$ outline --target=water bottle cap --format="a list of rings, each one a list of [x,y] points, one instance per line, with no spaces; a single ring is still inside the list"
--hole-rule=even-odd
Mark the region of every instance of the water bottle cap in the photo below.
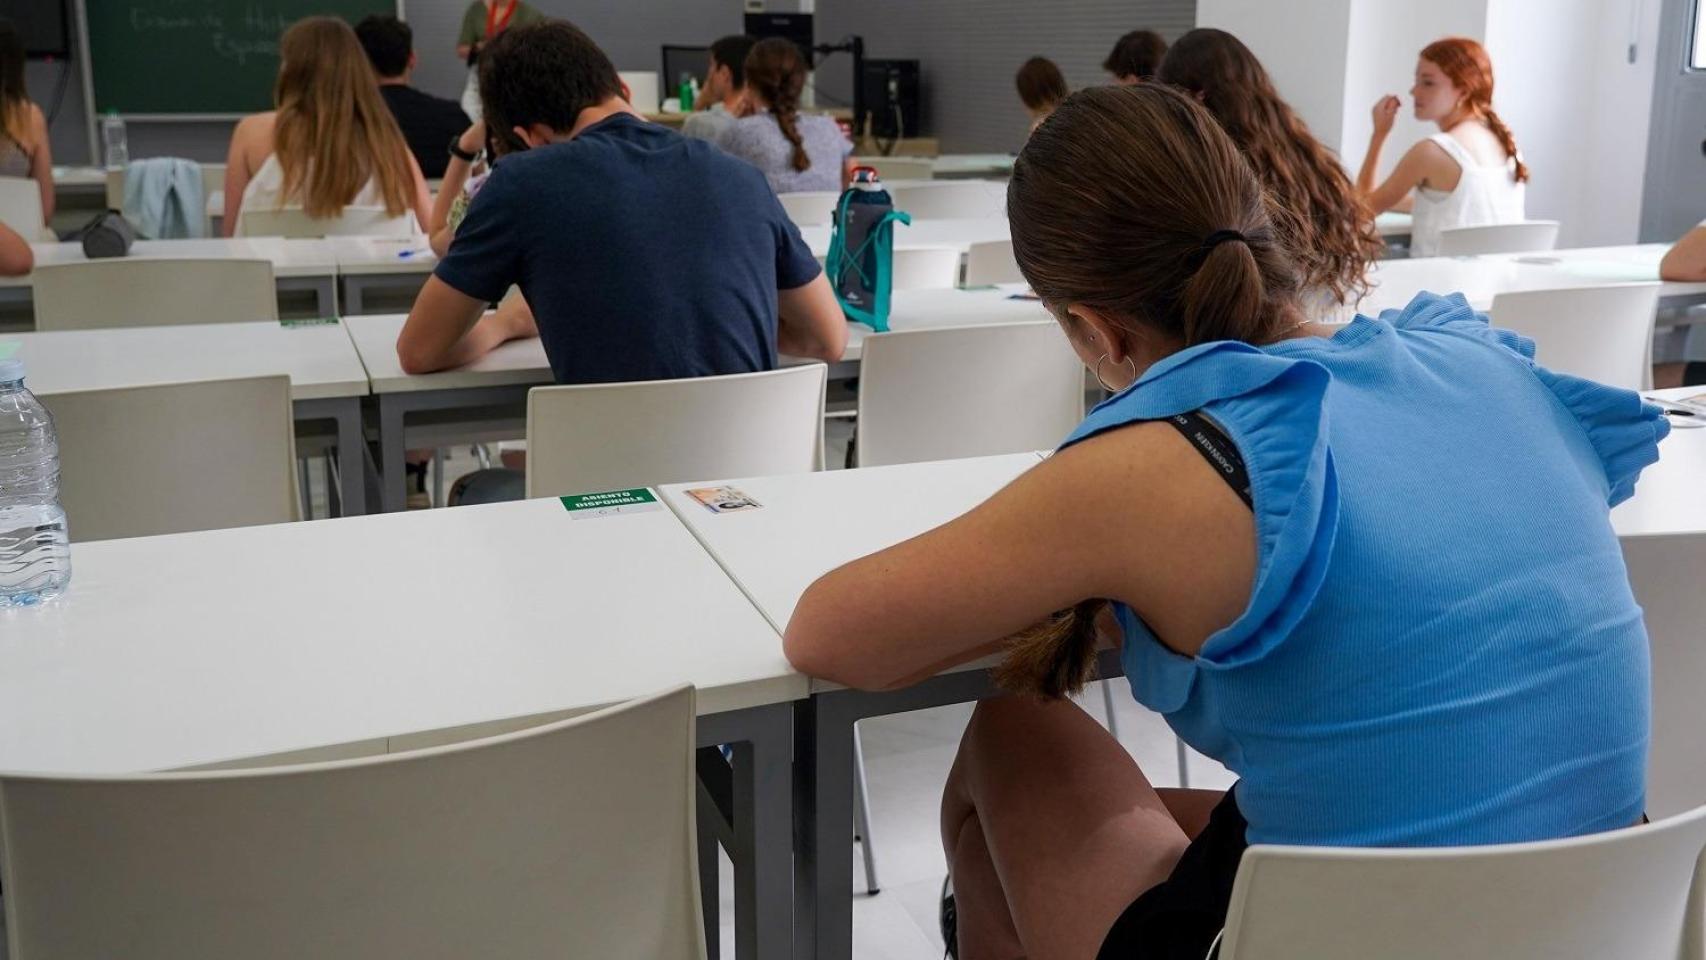
[[[0,359],[0,383],[8,383],[22,380],[25,375],[25,368],[22,359],[10,358],[12,359]]]

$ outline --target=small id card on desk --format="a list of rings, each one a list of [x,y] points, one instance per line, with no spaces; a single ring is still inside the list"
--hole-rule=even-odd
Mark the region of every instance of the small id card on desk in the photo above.
[[[721,514],[762,508],[757,501],[735,488],[728,486],[690,489],[685,492],[712,513]]]

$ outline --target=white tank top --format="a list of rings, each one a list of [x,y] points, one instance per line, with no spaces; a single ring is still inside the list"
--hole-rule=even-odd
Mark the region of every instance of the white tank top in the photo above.
[[[243,194],[241,210],[273,210],[302,206],[300,197],[288,202],[281,196],[283,175],[282,168],[275,154],[269,154],[263,164],[246,186]],[[411,209],[399,216],[377,220],[368,228],[360,229],[360,233],[385,236],[414,235],[420,233],[419,226]],[[370,179],[350,202],[349,206],[384,208],[385,202],[376,177]]]
[[[1462,144],[1448,134],[1441,133],[1430,136],[1461,168],[1460,178],[1454,190],[1447,192],[1421,187],[1417,189],[1413,205],[1412,256],[1437,256],[1442,229],[1519,222],[1525,219],[1525,184],[1515,179],[1515,158],[1509,158],[1501,165],[1485,165],[1478,163]]]

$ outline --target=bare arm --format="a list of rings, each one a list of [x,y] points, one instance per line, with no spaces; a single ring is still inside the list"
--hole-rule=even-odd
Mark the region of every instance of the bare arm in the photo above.
[[[971,512],[925,534],[841,567],[819,579],[803,594],[785,631],[784,646],[791,663],[807,674],[865,689],[888,689],[989,653],[995,644],[1061,609],[1095,597],[1126,601],[1174,648],[1193,655],[1210,635],[1236,618],[1249,599],[1256,558],[1254,521],[1248,509],[1181,436],[1163,424],[1140,424],[1082,442],[1035,467]],[[1141,501],[1130,498],[1132,489],[1147,491]]]
[[[816,278],[801,287],[778,291],[778,351],[785,355],[833,363],[839,361],[845,349],[848,336],[846,320],[825,275],[821,271]]]
[[[40,189],[44,223],[51,223],[55,210],[55,198],[52,168],[52,156],[50,136],[46,119],[40,108],[32,104],[30,121],[36,146],[30,157],[30,176],[36,180]]]
[[[1660,263],[1659,273],[1662,280],[1698,282],[1706,280],[1706,225],[1695,227],[1685,234],[1667,251]]]
[[[30,273],[33,268],[33,252],[26,239],[4,224],[0,222],[0,276],[22,276]]]
[[[414,196],[413,211],[420,229],[424,232],[430,234],[433,220],[434,199],[417,161],[412,152],[406,154],[414,185]]]
[[[440,258],[448,251],[453,234],[448,224],[450,212],[456,200],[463,192],[473,169],[472,164],[451,154],[431,212],[428,230],[430,246]],[[458,146],[467,153],[477,153],[483,147],[485,135],[483,122],[476,121],[460,136]]]
[[[1438,169],[1440,164],[1456,165],[1437,144],[1425,140],[1417,143],[1402,157],[1389,177],[1371,192],[1361,193],[1375,215],[1398,207],[1409,197],[1413,189],[1438,178],[1442,171]]]
[[[537,335],[537,329],[525,302],[515,296],[516,306],[506,300],[499,310],[485,313],[485,302],[461,293],[433,275],[426,281],[396,342],[400,365],[408,374],[421,374],[463,366],[476,360],[508,340]]]

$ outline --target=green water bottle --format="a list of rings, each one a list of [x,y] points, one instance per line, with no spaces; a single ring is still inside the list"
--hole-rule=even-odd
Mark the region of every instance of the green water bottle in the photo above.
[[[693,81],[691,74],[683,73],[678,86],[678,96],[681,113],[691,113],[694,109],[694,101],[696,97]]]

